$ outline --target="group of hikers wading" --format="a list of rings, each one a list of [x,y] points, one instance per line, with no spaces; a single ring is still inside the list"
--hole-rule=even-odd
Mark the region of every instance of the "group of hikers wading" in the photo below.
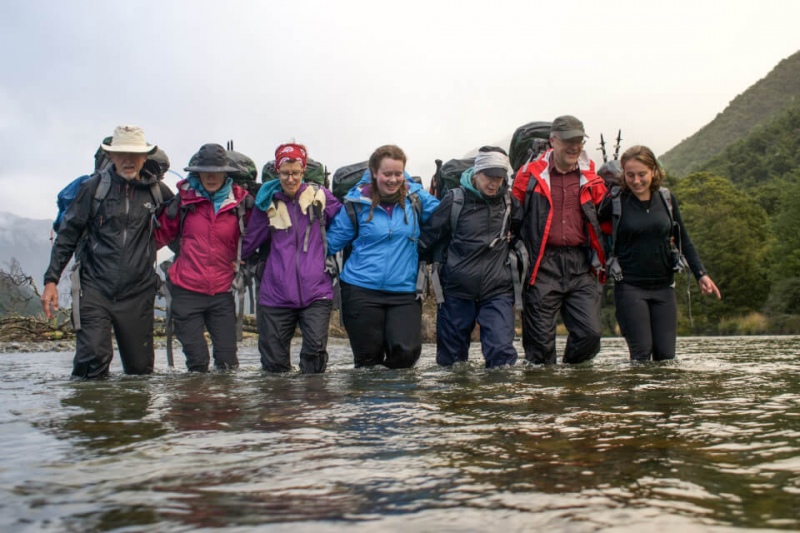
[[[422,300],[429,271],[437,301],[436,363],[446,367],[467,360],[472,333],[477,323],[486,368],[515,365],[519,356],[514,345],[516,314],[521,313],[523,358],[530,364],[556,364],[556,321],[560,314],[568,334],[562,362],[575,365],[596,357],[601,345],[601,290],[607,274],[613,277],[617,320],[633,361],[674,359],[677,321],[674,273],[689,267],[704,294],[721,295],[703,266],[682,221],[676,197],[661,186],[665,175],[649,147],[631,146],[610,170],[619,184],[609,188],[584,149],[587,136],[582,121],[566,114],[551,122],[544,151],[532,155],[515,171],[505,150],[491,146],[482,147],[456,184],[438,198],[406,173],[406,155],[397,145],[382,145],[372,153],[355,185],[337,198],[325,185],[305,179],[312,169],[306,146],[291,141],[275,149],[274,179],[249,192],[231,178],[238,170],[222,145],[204,144],[192,158],[175,195],[161,180],[168,164],[151,161],[159,151],[137,126],[119,126],[98,152],[96,172],[75,185],[76,193],[59,216],[41,303],[48,318],[58,309],[57,282],[74,255],[72,317],[77,336],[72,376],[81,379],[107,377],[113,354],[112,329],[125,374],[148,374],[154,372],[153,309],[159,278],[153,267],[158,249],[167,245],[176,253],[166,277],[170,314],[190,372],[238,368],[235,294],[241,294],[246,272],[256,271],[258,346],[263,370],[276,373],[291,371],[290,344],[298,325],[302,334],[298,368],[304,373],[325,373],[330,315],[338,305],[357,367],[411,368],[419,361],[422,345]],[[204,333],[208,331],[213,348],[210,353]]]

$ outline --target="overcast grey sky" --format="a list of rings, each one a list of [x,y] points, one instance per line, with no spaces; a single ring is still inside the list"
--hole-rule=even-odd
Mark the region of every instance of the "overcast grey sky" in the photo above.
[[[200,144],[235,139],[235,148],[251,156],[259,166],[271,158],[277,144],[293,138],[308,145],[310,156],[334,168],[367,158],[376,146],[398,143],[409,156],[408,170],[428,180],[434,169],[434,159],[460,157],[478,146],[505,140],[520,124],[572,113],[583,120],[590,138],[587,148],[596,161],[600,132],[610,139],[621,127],[624,147],[642,142],[661,154],[706,124],[733,99],[800,47],[800,0],[662,1],[628,0],[514,1],[432,0],[372,1],[294,0],[285,2],[216,0],[82,1],[0,0],[0,142],[2,150],[0,210],[34,218],[52,218],[58,189],[75,177],[91,171],[98,142],[119,124],[137,124],[170,156],[173,169],[181,171]]]

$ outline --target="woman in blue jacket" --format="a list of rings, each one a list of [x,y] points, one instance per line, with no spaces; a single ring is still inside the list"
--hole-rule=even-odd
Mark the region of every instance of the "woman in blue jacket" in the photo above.
[[[342,318],[353,350],[355,368],[382,365],[391,368],[409,368],[415,364],[421,354],[421,301],[415,293],[419,260],[417,246],[421,223],[427,220],[440,202],[428,193],[405,172],[406,156],[398,146],[384,145],[375,150],[369,159],[368,168],[361,180],[345,197],[345,207],[336,216],[327,234],[329,254],[334,254],[351,244],[352,250],[340,276],[342,299]]]

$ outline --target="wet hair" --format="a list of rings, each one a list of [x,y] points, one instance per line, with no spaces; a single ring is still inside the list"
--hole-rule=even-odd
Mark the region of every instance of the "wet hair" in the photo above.
[[[407,161],[407,157],[401,148],[395,145],[384,145],[377,148],[371,155],[368,161],[368,166],[372,177],[371,186],[371,203],[370,212],[366,222],[371,221],[375,207],[379,204],[381,200],[377,185],[377,174],[381,163],[385,158],[389,158],[393,160],[402,161],[404,169]],[[401,207],[405,205],[405,199],[407,191],[407,186],[400,187],[398,203]]]
[[[623,178],[620,183],[621,190],[628,190],[627,182],[624,178],[624,168],[627,163],[632,160],[638,161],[650,169],[653,174],[652,180],[650,186],[650,190],[654,191],[658,190],[665,179],[665,174],[652,150],[646,146],[640,145],[636,145],[626,150],[620,159],[620,162],[623,169]]]

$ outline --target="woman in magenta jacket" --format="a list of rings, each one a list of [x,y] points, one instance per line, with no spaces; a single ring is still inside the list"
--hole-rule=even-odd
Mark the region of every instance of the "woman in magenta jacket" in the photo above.
[[[182,345],[188,370],[192,372],[207,372],[210,364],[208,347],[204,335],[204,328],[208,330],[213,346],[214,366],[218,369],[232,369],[238,367],[234,297],[231,287],[234,277],[240,236],[239,205],[246,200],[248,192],[233,183],[227,173],[236,171],[229,163],[225,148],[216,144],[204,144],[185,169],[189,174],[187,179],[178,183],[178,195],[159,217],[160,228],[156,229],[155,236],[158,246],[164,246],[179,238],[180,248],[168,273],[168,283],[172,298],[171,307],[176,336]]]

